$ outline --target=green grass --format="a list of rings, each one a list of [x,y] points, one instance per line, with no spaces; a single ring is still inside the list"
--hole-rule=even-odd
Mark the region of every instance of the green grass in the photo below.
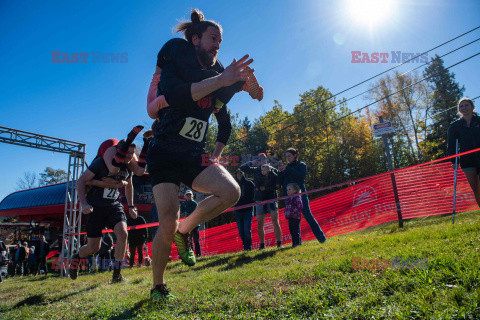
[[[177,300],[163,304],[149,302],[149,291],[152,285],[151,268],[137,268],[123,272],[129,283],[110,285],[111,273],[79,276],[76,281],[54,277],[38,277],[8,278],[0,286],[0,319],[79,319],[83,318],[106,319],[293,319],[306,318],[359,319],[480,319],[480,262],[480,217],[476,211],[457,215],[456,224],[452,226],[450,217],[432,217],[406,221],[404,229],[399,229],[395,222],[331,238],[323,246],[315,241],[306,242],[302,247],[277,249],[271,248],[261,251],[214,256],[200,259],[196,266],[189,268],[178,262],[170,263],[167,272],[167,282]],[[352,269],[352,260],[355,256],[364,259],[390,259],[396,257],[407,259],[424,259],[428,261],[426,268],[380,269]]]

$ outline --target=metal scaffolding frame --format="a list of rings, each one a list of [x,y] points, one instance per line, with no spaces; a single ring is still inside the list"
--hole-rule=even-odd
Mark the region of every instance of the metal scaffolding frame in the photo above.
[[[75,183],[84,171],[85,163],[85,144],[24,131],[0,126],[0,143],[5,143],[61,153],[69,154],[68,172],[67,177],[65,198],[64,221],[62,243],[62,249],[60,257],[61,261],[70,260],[74,252],[78,252],[80,245],[81,217],[81,212],[78,203],[78,196]],[[67,276],[67,264],[62,263],[61,276]]]

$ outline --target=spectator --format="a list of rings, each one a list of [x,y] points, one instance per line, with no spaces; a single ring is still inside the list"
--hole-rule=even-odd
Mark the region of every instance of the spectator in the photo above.
[[[128,242],[130,254],[129,264],[130,268],[133,267],[134,262],[135,258],[136,252],[138,253],[138,266],[140,267],[143,262],[143,247],[147,240],[148,234],[147,228],[128,230]],[[134,219],[130,217],[127,217],[127,224],[129,227],[142,225],[146,223],[145,219],[139,215]]]
[[[193,199],[193,193],[190,189],[185,192],[185,199],[186,199],[182,204],[181,202],[180,211],[180,215],[186,217],[187,217],[195,210],[197,206],[197,202]],[[195,255],[198,257],[202,256],[201,255],[201,249],[199,239],[199,227],[201,226],[197,225],[191,232],[193,241],[195,246]]]
[[[113,244],[113,240],[111,234],[107,233],[103,235],[101,242],[100,250],[98,252],[99,268],[98,268],[100,272],[102,272],[109,269],[112,255]]]
[[[247,251],[251,250],[252,240],[251,227],[253,216],[253,207],[247,207],[249,208],[240,209],[235,211],[235,216],[237,225],[242,242],[244,250]],[[253,203],[254,201],[254,185],[252,181],[245,178],[243,171],[238,168],[235,174],[235,179],[239,185],[241,189],[241,195],[239,200],[234,206],[240,206]]]
[[[15,247],[14,262],[14,272],[16,275],[23,276],[24,272],[24,265],[27,255],[26,250],[24,246],[22,246],[21,242],[18,242],[16,248]]]
[[[29,250],[29,253],[27,261],[29,273],[34,275],[34,277],[36,277],[37,271],[37,258],[35,254],[35,246],[31,246]]]
[[[475,149],[480,148],[480,118],[474,111],[474,105],[471,99],[464,97],[458,101],[458,114],[461,118],[453,122],[452,122],[448,130],[448,155],[452,155],[456,154],[456,140],[458,140],[459,153]],[[479,181],[480,165],[480,155],[477,151],[476,153],[471,153],[460,157],[460,165],[474,194],[476,202],[480,207],[480,185]],[[455,162],[455,158],[451,159],[454,167]]]
[[[0,234],[0,252],[7,251],[6,245],[5,245],[3,241],[3,238]]]
[[[306,164],[298,160],[298,154],[297,150],[293,148],[286,149],[286,154],[287,165],[282,165],[279,169],[280,173],[279,180],[282,186],[284,195],[287,195],[287,186],[291,183],[296,183],[300,188],[302,192],[306,192],[305,183],[305,179],[307,172],[307,168]],[[321,243],[325,243],[326,238],[316,219],[313,217],[309,205],[308,195],[304,194],[301,196],[303,207],[302,213],[313,232],[317,240]]]
[[[45,236],[41,236],[40,243],[37,247],[35,251],[35,254],[37,258],[37,266],[36,270],[34,274],[40,273],[40,270],[44,270],[44,275],[46,276],[48,272],[47,261],[47,256],[50,251],[50,246],[48,242],[46,242]]]
[[[25,259],[23,263],[23,269],[24,275],[28,275],[29,271],[28,263],[28,259],[30,252],[28,245],[27,241],[23,242],[23,245],[25,249],[26,254]]]
[[[277,172],[271,167],[267,164],[263,164],[261,167],[261,174],[256,182],[256,184],[260,190],[263,201],[270,200],[277,198],[276,188],[277,182]],[[278,205],[276,201],[275,202],[267,203],[263,205],[263,214],[257,215],[257,218],[259,237],[261,245],[265,243],[264,223],[266,214],[270,213],[271,220],[274,228],[274,232],[277,244],[277,247],[281,247],[281,230],[279,222],[278,211]]]
[[[265,153],[259,153],[257,158],[242,165],[240,168],[245,174],[249,174],[253,175],[253,179],[255,183],[255,191],[254,198],[255,202],[262,202],[262,194],[257,184],[261,175],[261,165],[268,164],[268,159]],[[260,220],[264,221],[265,215],[264,217],[263,205],[255,205],[255,213],[257,217],[257,230],[258,230],[260,245],[259,249],[265,248],[264,230],[264,226],[259,224],[258,221]],[[278,174],[278,171],[272,167],[272,172]]]
[[[293,197],[285,199],[285,208],[284,212],[285,216],[289,223],[289,229],[292,239],[292,248],[302,244],[301,237],[300,228],[301,214],[303,207],[302,201],[300,195],[292,196],[301,192],[300,187],[295,183],[291,183],[287,185],[287,194]]]

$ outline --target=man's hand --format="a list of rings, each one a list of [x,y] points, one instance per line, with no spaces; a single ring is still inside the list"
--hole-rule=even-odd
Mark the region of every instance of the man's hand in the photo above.
[[[264,186],[260,186],[260,191],[265,191],[265,187]]]
[[[129,212],[130,216],[134,219],[136,219],[138,215],[137,210],[134,206],[134,208],[130,208],[129,206]]]
[[[93,213],[93,207],[87,203],[85,204],[81,204],[82,209],[82,213],[86,215],[91,213],[92,211]]]
[[[246,67],[252,63],[254,59],[248,59],[249,55],[246,55],[237,62],[235,58],[232,63],[220,74],[219,78],[223,86],[229,86],[239,81],[247,81],[249,76],[251,72],[250,70],[246,70]]]
[[[282,165],[280,166],[279,166],[278,170],[279,172],[283,172],[286,168],[286,165]]]

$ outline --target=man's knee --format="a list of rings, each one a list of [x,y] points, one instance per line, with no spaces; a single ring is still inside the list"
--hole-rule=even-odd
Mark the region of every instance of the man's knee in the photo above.
[[[224,191],[220,197],[228,206],[231,206],[238,202],[239,199],[241,194],[241,190],[238,184],[231,184],[226,187]]]

